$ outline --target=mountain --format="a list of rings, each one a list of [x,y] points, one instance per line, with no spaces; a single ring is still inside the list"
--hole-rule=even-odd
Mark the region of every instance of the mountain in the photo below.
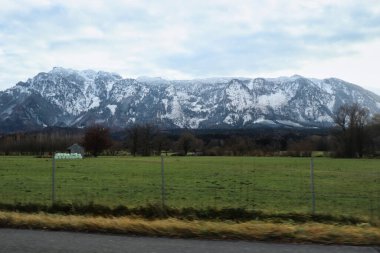
[[[373,113],[380,113],[380,97],[356,85],[334,78],[320,80],[298,76],[274,78],[219,78],[184,80],[167,80],[160,78],[141,77],[136,79],[123,79],[119,74],[91,70],[79,71],[61,68],[55,68],[47,73],[40,73],[25,82],[19,82],[15,86],[0,93],[0,132],[8,132],[34,130],[49,126],[59,126],[82,127],[97,123],[116,128],[123,128],[134,123],[152,122],[166,128],[250,128],[258,126],[284,127],[327,127],[332,125],[334,111],[343,104],[356,102],[366,107]]]

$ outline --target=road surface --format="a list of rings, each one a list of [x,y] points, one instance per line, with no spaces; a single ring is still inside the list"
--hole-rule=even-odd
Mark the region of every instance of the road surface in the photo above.
[[[42,252],[49,253],[67,252],[90,253],[95,253],[100,252],[105,253],[116,252],[161,253],[236,253],[241,252],[246,253],[283,253],[287,252],[292,253],[320,253],[324,252],[335,253],[380,253],[380,249],[375,247],[332,246],[316,245],[307,245],[285,244],[238,241],[223,241],[201,240],[136,237],[117,235],[95,234],[67,232],[61,232],[34,230],[0,229],[0,253],[38,253]]]

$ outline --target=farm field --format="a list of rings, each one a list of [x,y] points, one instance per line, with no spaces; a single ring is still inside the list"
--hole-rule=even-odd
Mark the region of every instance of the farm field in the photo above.
[[[180,208],[185,207],[204,208],[211,207],[222,208],[227,207],[251,209],[279,213],[297,212],[304,213],[311,213],[312,203],[310,184],[310,158],[250,157],[164,157],[165,165],[165,201],[168,206]],[[60,160],[56,162],[56,199],[61,202],[94,203],[111,206],[123,205],[134,207],[161,203],[161,157],[99,157],[80,160]],[[380,161],[375,159],[344,159],[314,158],[314,172],[316,212],[323,214],[380,217]],[[18,156],[2,156],[0,160],[0,203],[31,203],[50,204],[52,193],[52,159]]]

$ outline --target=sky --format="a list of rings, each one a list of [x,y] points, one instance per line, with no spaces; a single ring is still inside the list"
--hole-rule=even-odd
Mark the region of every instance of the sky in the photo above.
[[[141,76],[161,77],[169,79],[185,79],[215,77],[267,77],[290,76],[296,74],[307,77],[322,78],[336,77],[359,85],[380,95],[380,0],[221,0],[159,0],[0,0],[0,90],[4,90],[41,72],[47,72],[56,66],[81,70],[90,69],[115,72],[126,78],[135,78]]]

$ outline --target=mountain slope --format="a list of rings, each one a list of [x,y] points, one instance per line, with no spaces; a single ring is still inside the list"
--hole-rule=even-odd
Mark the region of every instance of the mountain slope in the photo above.
[[[124,79],[118,74],[88,70],[82,71],[60,68],[55,68],[47,73],[41,73],[30,79],[0,93],[0,131],[5,132],[29,130],[50,126],[67,126],[82,127],[96,123],[104,124],[108,126],[122,128],[137,122],[152,122],[167,128],[246,128],[258,126],[321,127],[331,125],[334,112],[341,104],[356,102],[366,107],[373,113],[380,113],[380,97],[356,85],[334,78],[319,80],[298,76],[275,78],[222,78],[175,81],[153,78]]]

